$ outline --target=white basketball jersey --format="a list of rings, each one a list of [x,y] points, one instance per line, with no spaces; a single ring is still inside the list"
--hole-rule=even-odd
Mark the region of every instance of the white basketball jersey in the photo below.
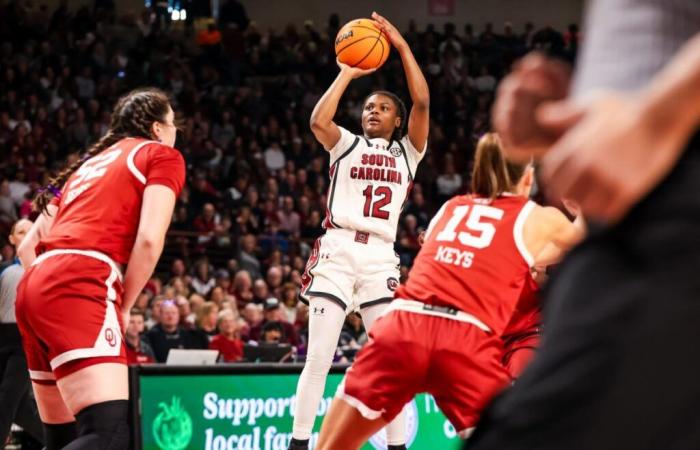
[[[417,167],[426,152],[418,152],[406,135],[399,141],[388,141],[382,138],[369,139],[360,135],[355,135],[340,126],[341,138],[330,151],[330,183],[328,195],[326,217],[323,224],[326,229],[341,228],[374,234],[387,241],[395,242],[399,217],[409,194]]]

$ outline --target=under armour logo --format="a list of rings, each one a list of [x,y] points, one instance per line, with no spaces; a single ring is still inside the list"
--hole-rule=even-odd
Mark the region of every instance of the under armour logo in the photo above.
[[[320,315],[324,314],[325,310],[325,308],[321,307],[313,307],[313,309],[312,313],[315,315]]]

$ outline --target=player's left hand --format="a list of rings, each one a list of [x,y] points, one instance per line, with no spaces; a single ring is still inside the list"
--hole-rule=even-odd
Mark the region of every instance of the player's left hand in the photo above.
[[[392,45],[398,50],[400,50],[404,47],[408,47],[407,43],[401,34],[396,27],[391,24],[388,20],[376,12],[373,12],[371,16],[377,26],[383,33],[387,35],[388,39]]]
[[[608,222],[617,222],[668,174],[680,156],[686,136],[674,129],[671,121],[661,119],[645,105],[641,97],[606,93],[582,107],[566,101],[541,106],[536,118],[545,126],[557,127],[560,122],[567,122],[573,113],[581,119],[560,138],[542,160],[542,175],[552,194],[575,201],[587,218]]]

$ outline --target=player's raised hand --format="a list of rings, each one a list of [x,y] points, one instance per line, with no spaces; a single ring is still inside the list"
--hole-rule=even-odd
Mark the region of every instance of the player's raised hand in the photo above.
[[[342,72],[345,73],[353,79],[355,79],[372,73],[376,71],[376,68],[367,69],[363,69],[356,67],[352,67],[345,64],[336,59],[337,64]]]
[[[392,24],[385,18],[376,12],[373,12],[371,16],[377,26],[388,38],[391,44],[399,51],[404,47],[408,47],[407,43],[401,34],[396,27]]]
[[[509,158],[518,161],[526,161],[533,157],[541,157],[570,124],[564,123],[555,124],[548,123],[546,127],[538,121],[535,112],[539,106],[547,102],[561,100],[567,96],[570,82],[570,69],[566,64],[549,59],[539,53],[532,53],[524,58],[514,66],[513,71],[500,83],[492,113],[492,121],[504,144],[504,150]]]

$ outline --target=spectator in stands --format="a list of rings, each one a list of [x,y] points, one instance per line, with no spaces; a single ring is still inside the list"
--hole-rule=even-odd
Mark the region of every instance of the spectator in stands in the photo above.
[[[233,280],[232,293],[240,310],[241,308],[254,299],[252,288],[252,278],[248,271],[240,270],[235,275]]]
[[[291,344],[295,347],[298,343],[298,337],[293,325],[286,321],[284,319],[282,311],[280,307],[281,305],[279,300],[273,297],[269,297],[263,305],[263,320],[257,325],[251,328],[249,334],[249,339],[259,341],[262,337],[262,331],[266,324],[273,322],[278,322],[283,329],[284,333],[281,342]]]
[[[193,224],[194,230],[200,234],[198,240],[199,243],[203,244],[207,244],[211,242],[220,219],[217,214],[214,205],[211,203],[205,203],[200,214],[194,220]]]
[[[270,293],[268,285],[266,281],[262,279],[257,279],[253,284],[253,290],[252,288],[253,297],[252,301],[257,304],[263,304],[266,299],[270,297]]]
[[[443,172],[438,176],[436,182],[438,194],[440,199],[444,199],[444,201],[453,196],[458,190],[462,188],[463,182],[462,176],[458,173],[456,173],[453,155],[448,153],[445,157]]]
[[[284,278],[282,266],[281,268],[279,265],[273,265],[268,269],[265,281],[266,281],[269,290],[274,297],[280,298],[281,294],[280,289]]]
[[[277,213],[277,219],[279,223],[280,229],[288,235],[297,238],[300,234],[300,215],[294,210],[294,199],[290,196],[286,196],[283,200],[282,208]]]
[[[192,311],[191,305],[189,300],[185,297],[181,295],[177,295],[175,300],[177,305],[180,319],[179,320],[179,324],[183,329],[187,330],[191,330],[195,328],[195,324],[196,316]]]
[[[219,307],[215,302],[207,301],[196,310],[196,319],[195,324],[197,329],[203,332],[210,338],[218,334],[217,325],[219,311]]]
[[[145,317],[143,311],[139,309],[133,308],[130,313],[129,323],[125,332],[125,338],[127,361],[128,365],[137,364],[152,363],[156,361],[154,352],[144,333],[145,327]]]
[[[254,234],[248,234],[241,238],[241,249],[238,258],[240,268],[248,272],[252,278],[261,278],[261,265],[256,255],[257,240]]]
[[[271,321],[266,323],[262,328],[259,343],[264,344],[277,344],[286,343],[286,337],[285,328],[281,322]]]
[[[0,220],[7,226],[15,222],[18,218],[17,210],[14,202],[11,197],[9,181],[5,179],[0,184]]]
[[[224,310],[219,313],[217,325],[219,332],[209,343],[209,348],[220,351],[220,361],[225,362],[236,362],[241,360],[243,355],[243,341],[241,340],[240,327],[234,312],[230,310]]]
[[[165,362],[170,349],[204,349],[208,348],[208,340],[206,335],[196,330],[185,330],[179,324],[179,312],[177,306],[173,300],[163,300],[161,307],[160,322],[147,332],[147,337],[152,346],[157,362]]]
[[[286,282],[281,289],[281,308],[283,319],[291,324],[295,324],[297,316],[298,295],[299,291],[296,285],[291,282]]]
[[[245,326],[241,328],[241,333],[245,340],[250,340],[250,331],[255,328],[259,326],[263,320],[263,309],[262,305],[252,303],[248,303],[241,311],[241,314],[245,322]]]
[[[208,260],[202,259],[196,263],[195,269],[195,274],[190,284],[194,292],[204,297],[207,297],[216,284],[216,281],[210,272],[210,265]]]

